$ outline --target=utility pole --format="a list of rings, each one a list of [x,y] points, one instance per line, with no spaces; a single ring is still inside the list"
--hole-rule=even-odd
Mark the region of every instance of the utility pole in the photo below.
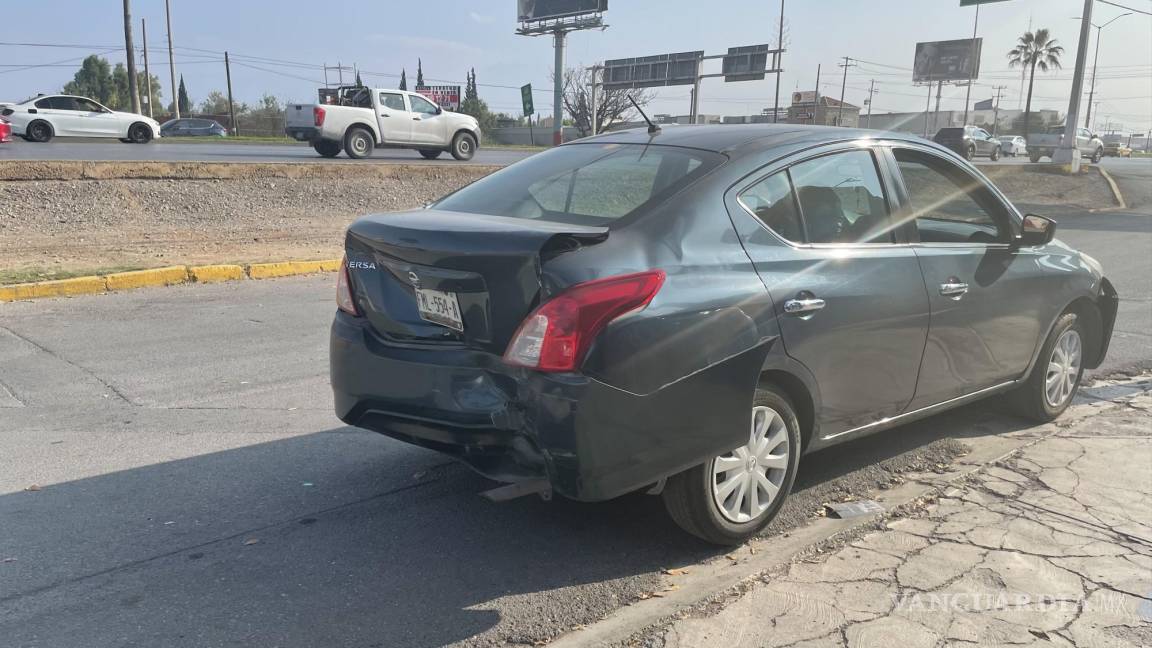
[[[597,87],[598,83],[597,78],[600,70],[603,67],[595,63],[590,69],[591,70],[590,123],[590,131],[593,136],[598,134],[598,116]]]
[[[566,32],[558,28],[554,33],[554,78],[553,117],[553,146],[563,145],[563,88],[564,66],[564,53],[566,37]]]
[[[939,128],[938,123],[940,108],[943,80],[937,82],[937,89],[935,110],[933,114],[933,127],[937,129]]]
[[[123,0],[123,14],[127,71],[128,77],[128,89],[130,96],[131,112],[140,114],[140,97],[138,89],[138,78],[136,72],[132,31],[130,0]]]
[[[179,100],[173,53],[173,44],[171,23],[170,0],[165,0],[166,20],[167,32],[169,65],[170,69],[171,85],[173,108],[173,115],[175,119],[181,118]]]
[[[996,92],[994,107],[994,114],[992,135],[996,137],[998,126],[998,113],[1003,91],[1007,89],[1007,86],[1000,85],[993,88]]]
[[[968,125],[969,110],[971,95],[972,80],[970,79],[967,87],[964,117],[964,125]],[[976,11],[972,37],[973,41],[976,40],[979,21],[980,8],[980,4],[976,4]]]
[[[226,81],[228,97],[229,117],[233,136],[238,135],[238,127],[236,121],[234,109],[233,97],[230,70],[230,63],[228,51],[224,51],[224,59],[226,71]]]
[[[846,81],[848,69],[856,65],[850,57],[844,56],[844,63],[839,66],[845,69],[844,70],[842,85],[842,90],[836,126],[843,126],[843,113],[846,89]]]
[[[930,82],[927,85],[928,89],[924,123],[924,130],[923,134],[926,139],[929,135],[929,119],[931,112],[931,108],[932,86]]]
[[[876,93],[875,86],[876,81],[873,78],[870,83],[870,88],[868,92],[868,98],[867,105],[868,103],[867,123],[866,128],[871,128],[871,117],[873,105],[873,97]]]
[[[148,115],[150,118],[154,117],[153,105],[154,99],[152,92],[148,53],[146,26],[146,20],[142,19],[143,59],[144,63],[145,75],[146,94],[148,103]]]
[[[1087,55],[1086,49],[1089,41],[1092,16],[1094,5],[1094,0],[1085,0],[1069,103],[1064,136],[1060,146],[1053,154],[1053,162],[1058,164],[1071,163],[1073,172],[1079,172],[1079,151],[1076,147],[1076,131],[1079,120],[1079,112],[1083,86]]]
[[[779,116],[779,106],[781,77],[782,75],[782,69],[776,73],[775,99],[774,108],[773,123],[777,123]],[[781,58],[784,48],[783,38],[784,28],[784,7],[785,1],[781,0],[781,6],[777,47],[781,50]]]

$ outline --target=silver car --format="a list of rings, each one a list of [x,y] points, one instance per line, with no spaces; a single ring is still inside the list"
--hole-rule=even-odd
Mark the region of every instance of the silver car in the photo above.
[[[1012,157],[1023,156],[1028,155],[1027,142],[1024,137],[1017,135],[1008,135],[998,137],[1001,144],[1002,154]]]

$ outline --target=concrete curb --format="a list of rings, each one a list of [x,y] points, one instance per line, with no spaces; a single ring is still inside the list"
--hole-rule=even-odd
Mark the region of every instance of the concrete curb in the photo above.
[[[1116,182],[1106,170],[1100,166],[1095,167],[1108,184],[1119,209],[1127,209],[1127,204]]]
[[[261,279],[336,271],[341,266],[340,258],[314,261],[292,261],[238,265],[171,266],[167,267],[65,279],[0,286],[0,302],[7,302],[52,297],[82,295],[188,283],[212,283],[247,279]]]

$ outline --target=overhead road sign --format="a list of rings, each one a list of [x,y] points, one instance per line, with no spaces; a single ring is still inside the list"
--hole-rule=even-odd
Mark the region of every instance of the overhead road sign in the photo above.
[[[695,84],[699,73],[699,66],[704,56],[704,51],[692,51],[660,55],[611,60],[604,62],[603,85],[607,88],[637,88]]]

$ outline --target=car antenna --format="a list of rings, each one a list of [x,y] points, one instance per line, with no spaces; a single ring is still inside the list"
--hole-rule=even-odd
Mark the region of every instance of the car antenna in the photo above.
[[[630,93],[628,98],[635,108],[636,108],[648,125],[647,132],[651,135],[661,132],[661,128],[650,119],[644,111],[638,104]]]

